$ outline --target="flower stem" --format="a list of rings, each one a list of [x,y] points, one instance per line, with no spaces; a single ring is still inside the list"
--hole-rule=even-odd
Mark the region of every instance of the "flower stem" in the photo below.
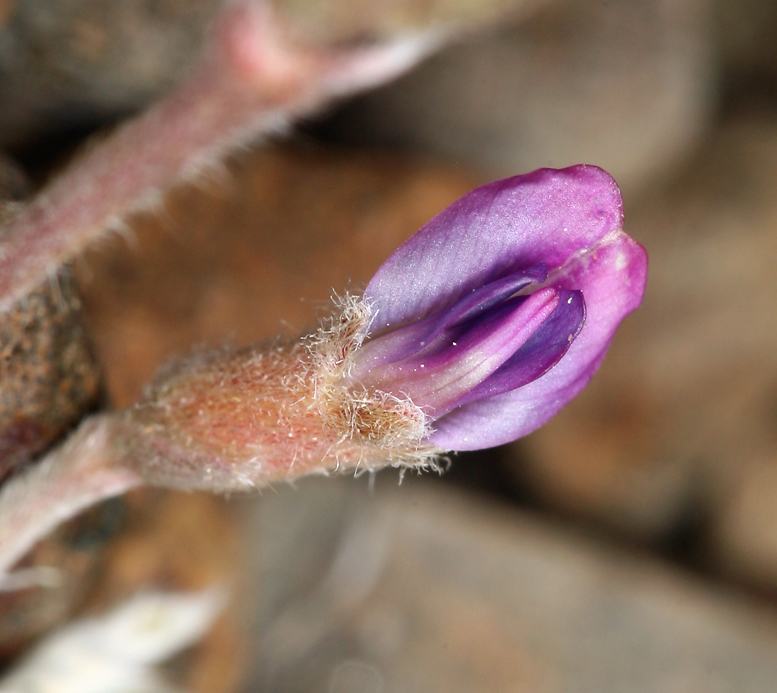
[[[282,131],[293,118],[312,112],[330,99],[382,83],[405,71],[439,44],[439,34],[430,32],[364,48],[337,49],[311,47],[293,43],[263,2],[247,0],[227,4],[214,30],[213,40],[201,66],[176,92],[87,151],[18,213],[5,232],[0,254],[0,311],[4,311],[67,260],[108,230],[121,228],[129,215],[155,207],[169,188],[218,164],[227,154],[257,138]]]

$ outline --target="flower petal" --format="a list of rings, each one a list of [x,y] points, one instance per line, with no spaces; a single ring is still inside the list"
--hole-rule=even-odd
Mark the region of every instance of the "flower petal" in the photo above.
[[[563,290],[559,296],[559,303],[553,312],[522,346],[488,378],[467,393],[455,406],[459,407],[469,403],[498,395],[525,385],[544,375],[551,368],[565,355],[582,328],[585,320],[585,305],[582,292]]]
[[[458,301],[471,291],[515,272],[543,263],[552,271],[574,254],[592,247],[609,233],[622,227],[622,205],[618,187],[609,174],[594,166],[581,165],[561,170],[545,169],[488,184],[472,191],[440,213],[389,257],[366,287],[365,297],[378,310],[372,331],[377,334],[415,322]]]
[[[544,264],[539,264],[526,270],[513,273],[503,278],[473,290],[447,309],[428,316],[427,318],[377,337],[372,337],[363,345],[358,362],[351,373],[351,378],[356,381],[371,371],[386,364],[404,359],[426,348],[431,347],[435,339],[446,329],[485,314],[492,308],[528,286],[542,282],[547,278],[547,269]]]
[[[436,415],[446,413],[466,393],[488,378],[537,332],[559,305],[559,292],[553,288],[543,288],[530,296],[513,299],[494,309],[484,319],[475,319],[442,334],[433,351],[423,351],[408,358],[371,371],[361,383],[408,397],[417,405]]]
[[[647,273],[647,255],[642,247],[622,231],[613,231],[587,251],[575,255],[547,280],[560,288],[583,291],[587,312],[584,326],[564,357],[543,376],[520,388],[462,406],[435,422],[436,431],[429,437],[429,442],[445,449],[468,450],[485,448],[509,442],[529,433],[546,422],[586,385],[598,367],[620,321],[640,304],[644,293]]]

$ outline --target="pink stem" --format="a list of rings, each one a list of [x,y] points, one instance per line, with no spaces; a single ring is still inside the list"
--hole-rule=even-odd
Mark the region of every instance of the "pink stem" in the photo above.
[[[75,516],[84,509],[101,501],[124,493],[145,483],[141,476],[132,470],[112,464],[110,445],[110,415],[100,415],[86,420],[65,444],[52,451],[36,464],[29,466],[5,483],[0,490],[0,589],[2,589],[2,579],[19,559],[59,524]]]
[[[129,214],[147,209],[159,201],[163,192],[182,179],[190,178],[224,157],[228,152],[260,136],[282,130],[292,118],[314,110],[329,99],[384,82],[406,70],[439,44],[439,35],[429,33],[370,48],[345,50],[317,49],[291,44],[264,4],[246,1],[228,5],[216,27],[213,44],[201,68],[176,92],[87,152],[31,202],[6,230],[5,241],[0,248],[0,312],[9,306],[106,230],[119,226]]]

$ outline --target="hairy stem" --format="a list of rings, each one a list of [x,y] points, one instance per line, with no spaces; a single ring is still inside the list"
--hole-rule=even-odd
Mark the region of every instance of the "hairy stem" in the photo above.
[[[417,62],[440,43],[438,34],[426,33],[367,48],[337,49],[312,48],[292,43],[263,2],[246,0],[228,4],[215,28],[209,51],[199,69],[177,91],[80,157],[20,212],[6,231],[0,250],[0,311],[4,311],[67,260],[108,229],[120,227],[128,215],[154,206],[171,185],[196,175],[220,161],[229,152],[258,137],[282,130],[291,119],[313,111],[331,98],[373,86],[393,78]]]
[[[29,466],[2,486],[0,493],[0,589],[3,577],[24,554],[59,524],[98,502],[124,493],[144,483],[143,479],[136,471],[116,465],[110,450],[110,415],[101,415],[85,420],[64,445],[52,451],[36,464]]]
[[[198,353],[167,366],[134,407],[88,418],[65,443],[0,486],[0,577],[53,528],[91,505],[145,483],[166,488],[220,492],[246,491],[307,475],[352,470],[374,470],[389,465],[400,468],[437,469],[440,450],[425,442],[431,429],[427,415],[409,400],[353,383],[348,375],[367,335],[372,313],[368,303],[347,295],[316,333],[298,341],[241,349]],[[5,581],[7,589],[20,582],[18,573]]]

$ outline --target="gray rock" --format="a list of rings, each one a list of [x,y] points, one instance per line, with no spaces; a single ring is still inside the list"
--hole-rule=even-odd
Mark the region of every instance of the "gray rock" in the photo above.
[[[774,39],[777,28],[777,4],[769,0],[715,0],[716,38],[724,68],[733,82],[750,77],[774,79],[777,74],[777,43]]]
[[[202,53],[210,26],[225,0],[0,0],[0,147],[28,143],[35,136],[57,132],[70,127],[90,127],[143,107],[182,80]],[[505,15],[521,16],[549,0],[441,0],[419,3],[408,0],[385,0],[365,3],[358,0],[267,0],[282,16],[284,25],[295,38],[322,43],[344,43],[384,39],[399,33],[411,33],[435,28],[472,30],[497,21]]]
[[[628,192],[670,168],[690,151],[711,119],[716,94],[716,69],[705,0],[685,0],[669,3],[653,0],[613,0],[602,4],[577,0],[559,0],[527,22],[491,35],[479,36],[462,46],[453,46],[389,87],[361,98],[332,126],[341,137],[366,141],[399,142],[480,166],[489,176],[510,175],[545,166],[560,167],[585,162],[599,165],[611,172]]]
[[[111,0],[76,0],[70,3],[51,0],[14,0],[0,19],[0,145],[19,144],[33,136],[87,123],[91,125],[138,108],[174,85],[191,66],[200,51],[207,26],[223,0]]]
[[[24,170],[12,159],[0,152],[0,224],[6,224],[12,217],[14,204],[23,200],[32,193],[32,185]]]
[[[258,633],[256,677],[249,690],[364,692],[471,691],[637,693],[676,691],[771,691],[776,678],[777,613],[638,556],[620,554],[575,533],[545,526],[530,516],[498,509],[432,488],[396,487],[396,476],[380,477],[374,495],[352,480],[303,483],[298,491],[286,488],[257,502],[252,519],[257,560]]]

